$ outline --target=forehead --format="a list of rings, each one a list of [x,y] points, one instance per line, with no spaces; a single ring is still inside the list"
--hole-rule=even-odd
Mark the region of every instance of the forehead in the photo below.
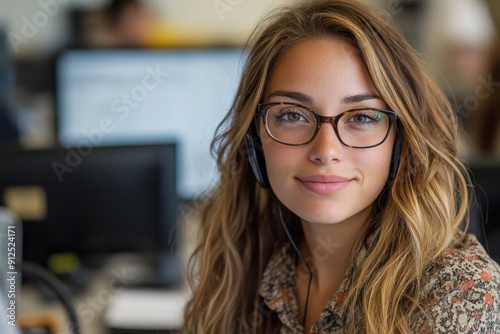
[[[300,42],[289,49],[282,55],[270,71],[266,83],[265,96],[266,100],[273,90],[288,90],[297,91],[318,98],[334,94],[338,97],[342,95],[356,93],[368,93],[377,94],[365,64],[361,58],[357,49],[349,42],[341,38],[315,38]]]

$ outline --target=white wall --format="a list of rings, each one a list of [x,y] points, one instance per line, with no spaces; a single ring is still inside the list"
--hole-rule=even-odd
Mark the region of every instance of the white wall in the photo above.
[[[196,26],[202,26],[221,38],[231,41],[244,41],[260,18],[274,8],[283,5],[291,3],[298,3],[302,0],[189,0],[185,1],[173,0],[145,0],[158,14],[171,22],[182,24],[190,24]],[[363,2],[378,9],[388,9],[396,3],[399,4],[399,0],[360,0]]]
[[[300,0],[191,0],[187,1],[171,0],[147,0],[150,5],[162,16],[168,21],[182,25],[191,25],[197,27],[203,27],[205,32],[209,32],[218,39],[239,43],[245,41],[248,35],[256,23],[262,16],[273,8],[289,3],[297,2]]]
[[[87,6],[94,5],[102,0],[0,0],[0,25],[5,26],[11,33],[11,44],[16,55],[26,57],[38,57],[49,53],[66,42],[68,37],[68,19],[66,14],[71,7],[83,3]]]

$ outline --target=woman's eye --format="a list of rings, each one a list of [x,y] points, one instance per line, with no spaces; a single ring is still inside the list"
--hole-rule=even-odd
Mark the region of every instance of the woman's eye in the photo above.
[[[371,113],[369,114],[365,113],[361,113],[353,115],[350,117],[349,122],[358,123],[376,123],[382,120],[383,118],[382,114],[378,112],[374,112],[376,113]]]
[[[353,117],[353,121],[363,123],[372,121],[372,118],[369,117],[365,115],[356,115]]]
[[[281,115],[279,118],[284,121],[292,122],[296,122],[305,121],[306,119],[301,113],[290,111],[282,111]]]

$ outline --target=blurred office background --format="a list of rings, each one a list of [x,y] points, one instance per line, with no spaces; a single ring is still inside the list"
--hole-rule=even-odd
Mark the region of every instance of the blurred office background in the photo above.
[[[10,72],[8,82],[3,79],[3,94],[8,95],[10,114],[17,126],[22,144],[28,146],[47,146],[57,142],[54,120],[56,107],[55,76],[56,57],[67,48],[153,48],[157,49],[229,47],[243,47],[253,27],[264,13],[282,4],[297,2],[301,0],[248,1],[240,0],[215,0],[182,2],[166,0],[117,1],[113,4],[108,0],[48,0],[23,2],[0,0],[0,26],[7,40],[8,58],[1,61],[3,66],[9,66]],[[401,29],[409,41],[429,65],[431,73],[450,96],[469,134],[474,134],[473,138],[464,138],[464,150],[472,155],[479,151],[490,154],[493,146],[498,150],[500,139],[492,133],[490,138],[481,138],[482,130],[475,129],[485,123],[483,115],[487,110],[488,101],[496,96],[495,63],[498,56],[497,30],[500,8],[496,2],[484,0],[441,0],[437,1],[421,0],[364,0]]]
[[[152,330],[166,329],[167,325],[149,312],[141,313],[136,305],[153,305],[161,314],[173,313],[173,328],[177,320],[175,305],[182,304],[183,295],[174,294],[162,299],[141,299],[105,284],[117,280],[116,273],[127,266],[136,278],[144,271],[141,260],[132,258],[142,247],[149,252],[172,252],[174,258],[185,256],[195,227],[197,198],[219,178],[209,151],[209,143],[217,125],[230,107],[245,56],[244,45],[260,17],[277,6],[302,0],[50,0],[28,1],[0,0],[0,193],[0,205],[9,206],[23,221],[26,232],[25,257],[38,263],[56,275],[73,293],[84,328],[93,333],[115,333],[144,326],[144,318]],[[473,229],[495,258],[500,261],[500,212],[496,204],[500,197],[500,46],[499,40],[500,6],[496,0],[363,0],[400,29],[428,66],[428,70],[446,93],[455,108],[461,124],[460,152],[474,173],[478,202],[472,209]],[[122,287],[139,285],[177,292],[182,274],[173,268],[179,265],[170,253],[166,258],[154,261],[156,279],[121,279]],[[23,313],[31,315],[44,308],[59,310],[47,293],[25,287]],[[133,256],[111,263],[93,260],[101,252],[107,255],[123,252]],[[135,220],[143,228],[141,234],[134,228]],[[174,306],[161,304],[170,298]]]

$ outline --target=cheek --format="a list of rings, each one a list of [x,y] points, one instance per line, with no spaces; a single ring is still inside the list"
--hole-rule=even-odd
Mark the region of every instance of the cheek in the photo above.
[[[374,187],[382,190],[387,181],[392,158],[392,145],[388,141],[387,145],[383,145],[370,149],[362,150],[356,153],[353,159],[354,163],[361,171],[364,177],[364,181],[370,184]]]
[[[387,139],[380,145],[371,149],[367,149],[367,153],[366,157],[370,160],[370,164],[372,164],[373,169],[378,171],[383,178],[387,179],[392,159],[393,150],[395,142],[395,129],[393,128],[390,133]]]
[[[283,174],[289,164],[293,159],[293,154],[289,151],[289,147],[288,147],[271,140],[267,142],[263,141],[263,148],[267,171],[270,178],[275,175]]]
[[[305,159],[299,148],[281,144],[269,138],[265,133],[261,136],[264,154],[266,169],[272,188],[275,189],[285,182],[286,182],[287,176],[291,174],[294,168],[297,169],[299,166],[304,164]]]

